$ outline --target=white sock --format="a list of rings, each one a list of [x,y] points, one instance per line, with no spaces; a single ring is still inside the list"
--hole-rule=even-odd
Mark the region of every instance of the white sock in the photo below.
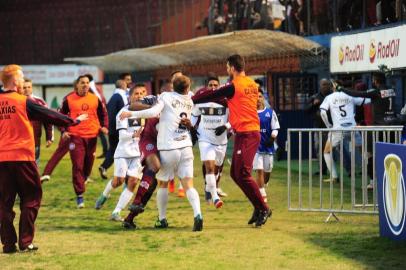
[[[332,178],[338,178],[336,169],[334,161],[332,157],[331,153],[324,153],[324,158],[328,169],[331,174],[332,174]]]
[[[103,196],[107,197],[109,196],[111,192],[114,188],[112,185],[112,178],[107,184],[102,194],[103,194]]]
[[[262,197],[267,197],[267,196],[266,192],[265,187],[261,187],[263,188],[259,188],[260,194],[261,192]]]
[[[127,206],[131,199],[133,195],[133,192],[132,192],[127,189],[123,190],[120,196],[119,200],[113,213],[118,213]]]
[[[219,197],[217,193],[216,182],[216,178],[214,174],[206,174],[205,181],[206,179],[206,191],[210,192],[212,197],[213,202],[219,199]]]
[[[183,187],[180,181],[179,180],[179,185],[178,189],[183,189]]]
[[[200,199],[198,193],[195,188],[189,188],[186,192],[187,197],[193,209],[194,215],[195,218],[197,215],[201,215],[200,203]]]
[[[159,215],[159,220],[166,218],[166,213],[169,196],[168,195],[168,189],[166,188],[158,188],[157,195],[157,204]]]

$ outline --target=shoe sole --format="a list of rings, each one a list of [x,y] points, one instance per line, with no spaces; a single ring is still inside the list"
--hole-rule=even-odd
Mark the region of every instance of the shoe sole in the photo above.
[[[99,172],[102,179],[107,179],[108,178],[106,174],[104,174],[103,169],[99,168]]]
[[[219,200],[221,201],[218,201],[215,205],[215,207],[216,209],[220,209],[223,205],[224,204],[223,201]]]

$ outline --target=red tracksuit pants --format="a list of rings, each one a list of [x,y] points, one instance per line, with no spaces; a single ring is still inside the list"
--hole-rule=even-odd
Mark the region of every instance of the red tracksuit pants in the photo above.
[[[52,156],[47,163],[45,167],[44,171],[42,175],[51,175],[53,171],[62,158],[64,157],[69,150],[69,140],[67,139],[65,140],[61,137],[57,148]]]
[[[42,196],[42,190],[38,170],[35,161],[9,161],[7,162],[0,162],[0,231],[1,241],[3,245],[3,251],[11,250],[17,242],[17,235],[13,223],[15,216],[13,209],[17,193],[20,199],[20,206],[21,212],[19,224],[19,239],[18,244],[20,249],[24,249],[33,242],[35,228],[34,224],[39,210]]]
[[[72,180],[74,188],[76,195],[82,195],[85,191],[85,182],[88,177],[91,173],[95,157],[95,153],[97,144],[97,137],[91,138],[83,138],[76,136],[71,135],[69,146],[70,155],[72,163]]]
[[[264,201],[259,190],[257,183],[251,175],[253,166],[253,161],[260,142],[260,132],[237,132],[235,138],[234,145],[231,168],[231,177],[244,193],[248,198],[256,209],[263,210],[269,209],[267,205]]]

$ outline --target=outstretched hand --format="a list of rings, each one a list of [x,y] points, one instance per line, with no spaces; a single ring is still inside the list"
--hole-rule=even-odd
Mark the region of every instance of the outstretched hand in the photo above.
[[[119,117],[121,121],[122,120],[123,120],[127,118],[131,117],[131,112],[125,111],[123,111],[120,115]]]
[[[76,119],[76,120],[83,121],[87,120],[88,118],[88,114],[83,114],[79,115]]]

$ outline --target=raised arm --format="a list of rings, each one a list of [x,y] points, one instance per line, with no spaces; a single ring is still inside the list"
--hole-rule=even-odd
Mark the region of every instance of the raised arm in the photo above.
[[[156,105],[148,109],[140,111],[123,111],[120,115],[120,119],[122,120],[125,118],[150,118],[157,117],[163,109],[164,107],[164,102],[159,100]]]
[[[196,93],[192,98],[193,102],[196,104],[210,102],[214,102],[218,103],[222,102],[221,99],[226,98],[231,98],[234,96],[235,90],[233,83],[226,85],[215,90],[208,90],[200,93]]]
[[[66,115],[62,114],[50,109],[36,103],[30,99],[27,99],[27,112],[28,116],[31,120],[35,120],[51,124],[58,126],[65,126],[63,127],[79,124],[82,118],[77,119],[75,120],[71,118]]]

